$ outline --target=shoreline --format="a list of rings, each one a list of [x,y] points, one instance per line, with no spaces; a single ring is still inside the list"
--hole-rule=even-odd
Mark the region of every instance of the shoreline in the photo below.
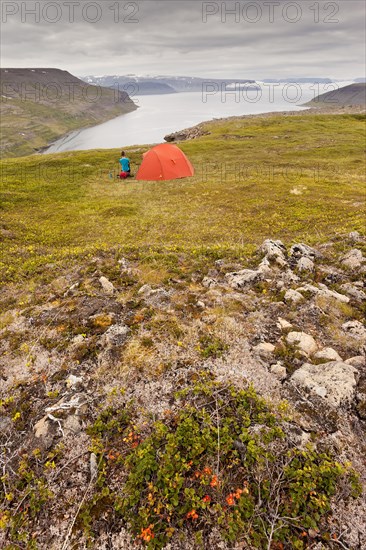
[[[170,143],[184,141],[188,141],[211,133],[204,128],[208,124],[215,122],[235,120],[241,119],[266,118],[277,116],[295,116],[305,114],[330,114],[334,115],[349,114],[365,114],[366,108],[362,106],[343,106],[338,108],[334,107],[314,106],[308,106],[304,104],[298,106],[304,108],[300,110],[282,111],[269,111],[262,113],[248,114],[214,118],[199,123],[193,126],[179,130],[166,135],[162,143],[166,142]],[[48,149],[58,142],[72,136],[77,136],[81,131],[98,126],[98,125],[87,125],[76,130],[72,130],[56,139],[46,146],[42,147],[32,155],[55,154],[61,153],[65,151],[56,151],[47,153]],[[120,115],[108,120],[113,120],[124,115]],[[145,144],[134,144],[137,145],[147,145]]]
[[[308,115],[313,114],[320,114],[324,115],[329,114],[333,115],[352,114],[366,114],[366,106],[343,106],[339,108],[306,106],[307,105],[300,105],[305,109],[297,111],[271,111],[263,113],[249,114],[215,118],[211,120],[205,121],[193,126],[167,134],[164,138],[165,141],[169,143],[183,141],[188,141],[211,133],[204,128],[207,124],[214,122],[245,119],[262,118],[267,118],[277,116],[298,116],[304,114]]]

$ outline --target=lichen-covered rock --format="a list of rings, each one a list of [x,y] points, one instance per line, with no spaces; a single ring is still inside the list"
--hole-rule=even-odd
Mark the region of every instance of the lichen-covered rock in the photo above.
[[[320,253],[313,248],[303,243],[299,243],[293,245],[290,250],[290,256],[296,258],[306,257],[312,260],[320,256]]]
[[[202,286],[204,286],[206,288],[211,288],[217,285],[217,281],[214,279],[210,277],[204,277],[202,281]]]
[[[343,258],[342,261],[342,265],[347,268],[352,269],[356,269],[356,270],[360,268],[364,260],[364,258],[361,250],[357,249],[353,249],[347,253]]]
[[[298,303],[304,299],[303,295],[299,292],[295,290],[291,289],[290,289],[288,290],[287,290],[284,296],[284,301],[287,303],[294,303],[294,304]]]
[[[314,358],[317,359],[327,361],[342,361],[342,359],[338,353],[332,348],[328,347],[321,350],[320,350],[314,354]]]
[[[304,272],[308,271],[310,272],[314,270],[314,262],[308,257],[306,256],[304,256],[300,258],[297,264],[297,268],[300,272]]]
[[[290,329],[292,328],[292,324],[285,319],[284,319],[280,317],[278,318],[277,327],[280,328],[282,330]]]
[[[262,342],[253,348],[253,351],[257,354],[263,357],[268,357],[272,355],[275,349],[274,345],[268,342]]]
[[[330,405],[334,407],[339,407],[343,405],[350,405],[354,398],[358,375],[357,369],[343,362],[334,361],[319,365],[315,365],[307,363],[298,369],[291,377],[291,383],[295,384],[299,389],[322,398]]]
[[[284,367],[282,363],[278,362],[270,367],[270,369],[271,373],[275,375],[277,379],[281,381],[287,378],[287,371],[285,367]]]
[[[237,272],[227,273],[225,276],[227,280],[229,285],[233,288],[237,289],[242,288],[251,283],[254,283],[263,279],[265,277],[261,271],[248,269],[244,269]]]
[[[113,295],[115,291],[115,287],[114,286],[106,277],[102,276],[101,276],[99,280],[100,283],[105,294],[112,296]]]
[[[306,284],[301,287],[297,288],[297,292],[309,292],[312,294],[322,296],[326,298],[332,298],[344,303],[349,303],[350,299],[346,296],[337,292],[328,289],[326,285],[319,283],[319,287],[310,284]]]
[[[102,335],[101,342],[102,346],[109,347],[119,346],[123,344],[126,340],[130,330],[126,325],[113,325]]]
[[[303,352],[307,355],[311,355],[317,351],[318,346],[314,338],[310,335],[304,332],[300,332],[292,331],[286,336],[286,340],[288,344],[296,346],[299,350]]]
[[[361,341],[366,340],[366,329],[364,325],[360,322],[356,320],[345,322],[342,326],[343,331],[355,338],[356,338],[363,340]]]
[[[360,288],[359,288],[353,284],[349,283],[345,283],[340,286],[340,289],[344,292],[349,296],[355,300],[360,301],[366,300],[366,293]]]
[[[366,357],[361,355],[357,356],[355,356],[348,359],[344,362],[358,369],[366,368]]]
[[[276,262],[281,266],[286,265],[286,253],[287,255],[286,249],[283,243],[279,240],[274,240],[266,239],[260,247],[260,251],[265,254],[268,259]]]

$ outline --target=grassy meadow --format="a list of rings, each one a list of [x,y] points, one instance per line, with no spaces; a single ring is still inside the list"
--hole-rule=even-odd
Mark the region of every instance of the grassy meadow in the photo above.
[[[123,253],[135,253],[148,262],[172,263],[180,253],[190,257],[218,257],[228,255],[239,259],[251,254],[265,238],[282,239],[287,245],[297,240],[312,244],[355,230],[363,232],[365,228],[364,115],[329,115],[300,113],[295,115],[274,115],[216,120],[205,125],[211,134],[179,145],[195,166],[196,172],[193,178],[164,182],[138,182],[133,179],[122,182],[117,179],[119,150],[97,150],[8,159],[2,162],[1,217],[2,255],[0,267],[3,281],[11,282],[47,274],[47,270],[102,250],[117,250]],[[125,148],[135,173],[148,146]]]

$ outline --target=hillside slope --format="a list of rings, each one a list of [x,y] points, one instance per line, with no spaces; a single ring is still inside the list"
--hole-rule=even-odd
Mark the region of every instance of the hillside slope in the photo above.
[[[204,124],[205,135],[181,144],[196,170],[193,178],[164,182],[121,181],[110,177],[118,166],[118,150],[86,151],[8,159],[2,163],[0,236],[2,240],[0,315],[0,503],[0,548],[57,550],[61,548],[130,550],[136,546],[148,550],[294,550],[362,550],[366,518],[366,378],[365,275],[366,271],[364,148],[364,116],[295,113],[221,120]],[[127,149],[134,171],[148,146]]]
[[[51,141],[72,130],[102,122],[133,110],[137,108],[126,93],[86,84],[66,71],[55,69],[10,69],[1,69],[1,157],[30,154],[50,143]]]
[[[321,94],[305,105],[308,105],[314,107],[318,106],[332,108],[332,107],[353,106],[366,106],[366,83],[355,83],[350,85]]]

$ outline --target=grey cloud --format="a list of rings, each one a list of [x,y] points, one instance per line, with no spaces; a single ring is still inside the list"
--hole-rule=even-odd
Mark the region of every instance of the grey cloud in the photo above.
[[[22,23],[19,14],[8,17],[8,21],[2,24],[2,66],[58,66],[76,74],[134,73],[185,74],[208,76],[262,78],[267,76],[280,77],[296,72],[296,76],[331,76],[345,79],[363,75],[365,63],[364,43],[365,4],[357,1],[319,2],[321,23],[314,23],[313,2],[298,0],[297,5],[301,6],[302,19],[295,23],[290,23],[277,15],[273,24],[268,21],[268,9],[263,1],[257,1],[264,14],[258,23],[249,23],[242,19],[237,24],[232,16],[228,16],[226,23],[221,22],[220,13],[208,18],[207,23],[202,22],[202,2],[195,0],[145,0],[137,2],[139,23],[113,22],[113,11],[109,8],[116,4],[115,0],[98,1],[102,11],[102,19],[93,25],[82,19],[80,10],[92,2],[80,0],[74,23],[68,22],[68,10],[62,9],[62,20],[52,25],[43,18],[37,24],[31,15]],[[339,6],[338,23],[326,23],[323,18],[330,15],[329,5]],[[120,0],[120,16],[125,18],[132,8],[124,9],[129,2]],[[236,1],[220,1],[211,5],[233,7]],[[281,0],[275,13],[280,14],[283,7],[292,3]],[[6,2],[1,4],[20,6],[25,2]],[[26,0],[27,8],[31,7],[36,3]],[[53,3],[42,0],[42,8]],[[64,7],[65,1],[58,0],[60,6]],[[242,0],[240,7],[249,3]]]

